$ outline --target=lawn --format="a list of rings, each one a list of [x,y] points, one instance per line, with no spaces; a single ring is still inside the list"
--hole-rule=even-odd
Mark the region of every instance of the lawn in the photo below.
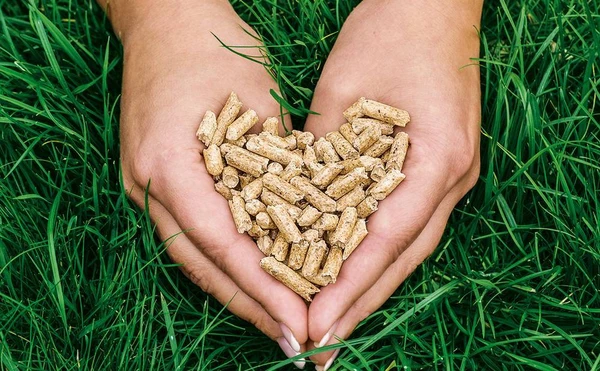
[[[169,260],[163,244],[155,238],[149,218],[128,200],[121,188],[118,127],[122,50],[100,8],[92,0],[0,0],[0,370],[100,370],[201,369],[212,370],[293,369],[274,343],[189,282]],[[477,186],[457,205],[438,249],[379,310],[363,321],[343,348],[334,370],[600,370],[600,62],[600,19],[597,0],[490,0],[485,3],[481,33],[482,119],[481,172]],[[263,37],[277,69],[283,96],[293,108],[295,126],[301,127],[320,71],[343,22],[357,1],[261,0],[253,2],[233,1],[237,10]]]

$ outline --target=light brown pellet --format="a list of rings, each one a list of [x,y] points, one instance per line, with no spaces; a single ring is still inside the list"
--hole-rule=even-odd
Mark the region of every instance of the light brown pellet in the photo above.
[[[314,146],[310,145],[308,145],[305,149],[303,157],[304,164],[316,163],[318,161],[316,155],[316,153],[314,149]]]
[[[410,121],[410,117],[407,111],[402,110],[376,101],[365,99],[362,103],[361,108],[361,112],[363,115],[383,121],[387,123],[403,127]]]
[[[293,185],[285,181],[278,176],[270,173],[266,173],[263,177],[263,186],[281,197],[291,204],[295,204],[304,198],[304,191],[297,188]]]
[[[304,171],[303,173],[306,177],[313,178],[321,171],[322,171],[325,165],[322,164],[318,162],[314,162],[306,164],[307,171],[308,170],[307,175]],[[331,162],[333,163],[328,163],[331,164],[338,164],[338,162]]]
[[[222,181],[218,181],[220,182],[215,183],[215,190],[225,198],[225,199],[230,200],[234,197],[233,196],[230,188],[225,185]]]
[[[382,200],[388,196],[405,178],[405,176],[402,172],[398,170],[392,169],[370,190],[370,194],[377,200]]]
[[[256,214],[256,223],[262,228],[266,230],[270,230],[278,228],[276,226],[267,212],[260,212]]]
[[[313,185],[312,185],[308,179],[302,176],[297,176],[292,178],[290,182],[293,185],[298,189],[304,193],[304,197],[312,206],[316,207],[319,211],[326,212],[334,212],[336,208],[336,202]]]
[[[309,132],[297,132],[296,138],[297,144],[297,148],[304,150],[307,146],[311,146],[314,142],[315,137],[313,133]]]
[[[281,205],[285,207],[290,215],[293,219],[297,219],[300,215],[303,210],[296,206],[291,204],[287,201],[276,194],[263,187],[261,194],[261,200],[265,205],[270,206],[274,206]]]
[[[364,167],[364,166],[360,158],[356,158],[354,159],[344,160],[337,163],[343,166],[343,168],[340,174],[344,175],[347,174],[356,168],[360,167]]]
[[[375,158],[381,158],[382,154],[389,150],[393,142],[393,138],[388,136],[381,136],[377,142],[370,147],[363,153],[365,156],[369,156]]]
[[[269,117],[263,122],[262,127],[262,132],[268,133],[274,135],[278,135],[279,121],[277,117]]]
[[[330,231],[335,229],[339,221],[339,217],[337,215],[328,213],[323,213],[319,219],[312,225],[312,228],[317,230],[324,231]]]
[[[302,275],[305,277],[315,276],[318,272],[322,262],[328,251],[328,248],[326,242],[322,240],[318,241],[314,241],[310,243],[309,248],[307,252],[306,257],[302,266]]]
[[[367,172],[369,172],[373,170],[377,165],[383,165],[384,163],[380,158],[364,155],[360,157],[360,161],[363,168],[364,167]]]
[[[263,185],[262,178],[257,178],[244,186],[242,183],[242,187],[241,195],[247,203],[248,202],[253,199],[257,199],[260,195],[263,189]]]
[[[302,239],[301,234],[298,228],[294,222],[292,218],[286,209],[284,205],[279,205],[275,206],[268,206],[267,211],[269,215],[279,230],[283,235],[286,240],[291,243],[299,243]]]
[[[238,140],[242,136],[251,128],[255,125],[258,120],[258,116],[254,110],[250,109],[245,112],[228,126],[226,134],[226,139],[233,141]]]
[[[386,170],[394,169],[401,171],[403,167],[403,164],[405,159],[409,144],[409,136],[404,132],[399,132],[394,139],[390,150],[390,154],[387,160],[386,165]]]
[[[333,246],[330,250],[326,260],[321,274],[323,277],[330,278],[331,283],[335,283],[343,262],[343,253],[341,248]]]
[[[365,190],[361,187],[355,187],[355,188],[337,200],[336,211],[340,212],[344,211],[347,207],[355,207],[359,204],[365,199],[366,195]]]
[[[220,176],[224,168],[223,160],[221,156],[220,148],[216,145],[211,144],[208,148],[204,149],[203,154],[205,162],[206,169],[209,174],[213,176]]]
[[[327,187],[326,194],[334,199],[338,199],[339,198],[347,193],[359,184],[364,180],[368,178],[367,174],[364,167],[358,167],[353,170],[349,173],[343,176],[339,177],[335,180]]]
[[[341,133],[336,131],[326,134],[326,138],[333,146],[335,150],[340,157],[345,160],[359,157],[359,152],[353,147],[351,143],[347,141]]]
[[[353,143],[354,148],[356,148],[359,153],[363,153],[370,147],[378,141],[381,136],[381,130],[377,126],[373,125],[368,127],[360,133]]]
[[[249,215],[245,209],[245,203],[242,197],[235,194],[229,202],[228,200],[229,205],[238,233],[243,233],[249,231],[252,227],[252,222]]]
[[[331,246],[336,246],[344,249],[344,246],[348,241],[353,231],[358,217],[356,208],[350,207],[344,210],[340,216],[338,224],[336,228],[329,238],[329,242]]]
[[[282,180],[289,182],[292,178],[301,174],[302,172],[302,166],[300,162],[294,161],[288,164],[284,169],[280,176]]]
[[[239,183],[239,174],[237,169],[231,166],[227,166],[223,168],[222,175],[221,174],[222,181],[226,186],[232,189],[236,187]]]
[[[382,181],[381,180],[386,174],[386,172],[383,165],[381,164],[380,164],[373,168],[373,169],[370,174],[370,178],[376,182]]]
[[[318,273],[312,276],[305,277],[307,280],[316,285],[321,287],[326,286],[330,283],[331,283],[331,281],[330,277],[325,277],[322,275],[322,271],[319,271]]]
[[[274,240],[273,245],[271,251],[272,256],[279,261],[283,261],[287,258],[289,251],[290,245],[282,234],[278,233]]]
[[[225,139],[225,142],[222,144],[229,144],[234,145],[238,147],[244,147],[247,140],[245,136],[241,136],[240,138],[234,141],[232,140]],[[223,151],[222,149],[222,153],[224,153]]]
[[[259,177],[266,172],[267,168],[267,164],[262,161],[258,161],[254,158],[241,151],[245,151],[244,149],[239,148],[240,151],[231,150],[225,155],[225,159],[228,165],[238,169],[255,177]]]
[[[252,216],[256,216],[258,213],[262,212],[266,212],[266,206],[264,203],[257,199],[251,199],[247,201],[246,202],[245,207],[247,212]]]
[[[297,140],[295,136],[291,134],[284,137],[283,138],[285,142],[286,142],[288,147],[287,148],[293,151],[294,151],[298,150],[299,152],[299,155],[302,156],[302,151],[298,149],[297,144]]]
[[[336,163],[329,163],[324,166],[321,170],[319,170],[312,176],[311,183],[318,187],[318,188],[323,189],[327,187],[340,173],[345,167],[339,163],[335,162]]]
[[[363,116],[362,109],[363,102],[366,100],[364,97],[360,97],[359,99],[343,112],[343,116],[345,117],[348,122],[352,122],[355,118],[361,117]]]
[[[196,133],[197,138],[207,147],[210,145],[210,142],[215,132],[217,126],[216,115],[211,111],[207,111],[204,116],[202,120]]]
[[[260,264],[263,270],[264,270],[276,279],[295,292],[308,302],[312,301],[312,296],[320,291],[317,287],[285,265],[272,257],[266,257],[261,260]]]
[[[305,260],[307,252],[309,248],[309,242],[305,240],[302,240],[296,243],[292,243],[289,253],[288,260],[288,265],[291,269],[296,270],[300,270]]]
[[[361,218],[366,218],[370,215],[377,211],[378,207],[378,201],[374,198],[371,196],[367,196],[362,202],[358,204],[357,209],[358,217]]]
[[[322,214],[319,210],[314,207],[309,205],[303,210],[301,215],[299,216],[297,220],[297,224],[302,227],[306,227],[311,225],[317,221],[317,219],[319,219]]]
[[[316,154],[317,160],[322,161],[326,163],[340,161],[340,158],[338,154],[331,143],[324,138],[321,138],[314,143],[314,149]]]
[[[270,162],[267,168],[267,172],[275,175],[280,176],[284,169],[282,165],[280,163],[274,162]]]
[[[354,229],[350,238],[346,244],[343,251],[343,260],[346,260],[350,255],[359,245],[368,234],[366,223],[365,219],[358,219],[355,225]]]
[[[289,144],[284,138],[277,135],[273,135],[269,133],[263,132],[259,134],[259,138],[270,144],[279,148],[292,150],[290,149],[292,149]]]
[[[346,123],[342,125],[341,125],[339,129],[339,131],[349,143],[353,143],[356,138],[357,138],[357,134],[353,131],[352,125],[350,123]]]
[[[228,127],[233,123],[239,113],[242,106],[242,103],[234,92],[232,92],[229,97],[223,108],[219,114],[217,118],[217,126],[214,134],[212,138],[210,143],[219,146],[223,143]]]
[[[317,241],[320,239],[321,239],[319,231],[311,228],[312,229],[308,229],[302,233],[302,238],[310,243],[311,242]]]
[[[359,134],[369,126],[377,126],[381,130],[381,134],[385,135],[389,135],[393,134],[394,125],[385,123],[379,120],[374,119],[370,118],[357,118],[353,120],[351,125],[354,133]]]
[[[249,236],[255,239],[257,239],[261,237],[266,236],[270,233],[268,232],[270,231],[262,229],[256,222],[252,222],[252,226],[248,233]]]
[[[256,242],[259,249],[265,256],[269,256],[271,253],[273,242],[269,236],[267,235],[258,238],[257,242]]]
[[[302,157],[299,156],[286,149],[280,148],[273,145],[265,141],[259,137],[254,137],[248,140],[246,147],[248,150],[273,161],[281,163],[283,165],[288,165],[290,162],[295,161],[302,163]]]

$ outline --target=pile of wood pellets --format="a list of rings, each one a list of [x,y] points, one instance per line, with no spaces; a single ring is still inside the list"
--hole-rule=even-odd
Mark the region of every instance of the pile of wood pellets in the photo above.
[[[275,117],[268,117],[262,124],[262,132],[255,134],[247,133],[260,119],[252,108],[239,115],[242,104],[235,93],[231,93],[219,115],[207,110],[196,134],[206,148],[202,151],[207,171],[215,179],[215,190],[227,199],[238,233],[247,233],[255,240],[259,249],[265,255],[260,264],[264,270],[308,301],[324,286],[335,282],[342,264],[368,234],[366,218],[378,209],[378,202],[389,195],[406,177],[401,171],[409,144],[409,136],[402,131],[392,137],[395,126],[404,127],[410,120],[408,112],[362,97],[343,113],[347,121],[337,130],[317,140],[311,132],[294,131],[285,137],[278,136],[279,120]]]

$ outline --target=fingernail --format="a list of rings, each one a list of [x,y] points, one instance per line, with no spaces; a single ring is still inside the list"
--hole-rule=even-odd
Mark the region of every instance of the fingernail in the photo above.
[[[301,348],[299,343],[296,339],[291,331],[285,324],[281,323],[280,327],[285,338],[291,346],[296,352],[300,352]]]
[[[325,364],[324,366],[317,366],[315,367],[316,371],[327,371],[331,366],[339,353],[340,349],[338,348],[328,360]]]
[[[300,352],[295,351],[289,343],[284,337],[282,337],[277,339],[277,341],[280,347],[284,353],[288,358],[292,358],[300,354]],[[302,358],[298,360],[293,362],[296,367],[300,369],[304,369],[306,363],[304,358]]]
[[[334,332],[337,328],[339,320],[335,322],[329,330],[319,342],[314,342],[315,347],[318,348],[322,347],[327,344]]]

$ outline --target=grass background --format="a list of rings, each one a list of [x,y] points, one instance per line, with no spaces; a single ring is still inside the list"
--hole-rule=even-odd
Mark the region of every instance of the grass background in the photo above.
[[[291,369],[276,345],[193,286],[168,259],[147,218],[122,194],[119,173],[118,113],[122,51],[99,7],[91,0],[0,0],[0,368],[6,370],[29,369],[117,369],[121,370],[178,369],[234,370]],[[379,310],[362,323],[344,347],[333,370],[600,370],[600,132],[599,87],[600,20],[597,1],[538,0],[486,1],[482,25],[482,168],[480,180],[453,213],[440,247]],[[357,1],[263,0],[252,2],[233,1],[237,10],[264,38],[275,64],[284,96],[295,109],[294,124],[301,125],[322,66],[342,24]]]

